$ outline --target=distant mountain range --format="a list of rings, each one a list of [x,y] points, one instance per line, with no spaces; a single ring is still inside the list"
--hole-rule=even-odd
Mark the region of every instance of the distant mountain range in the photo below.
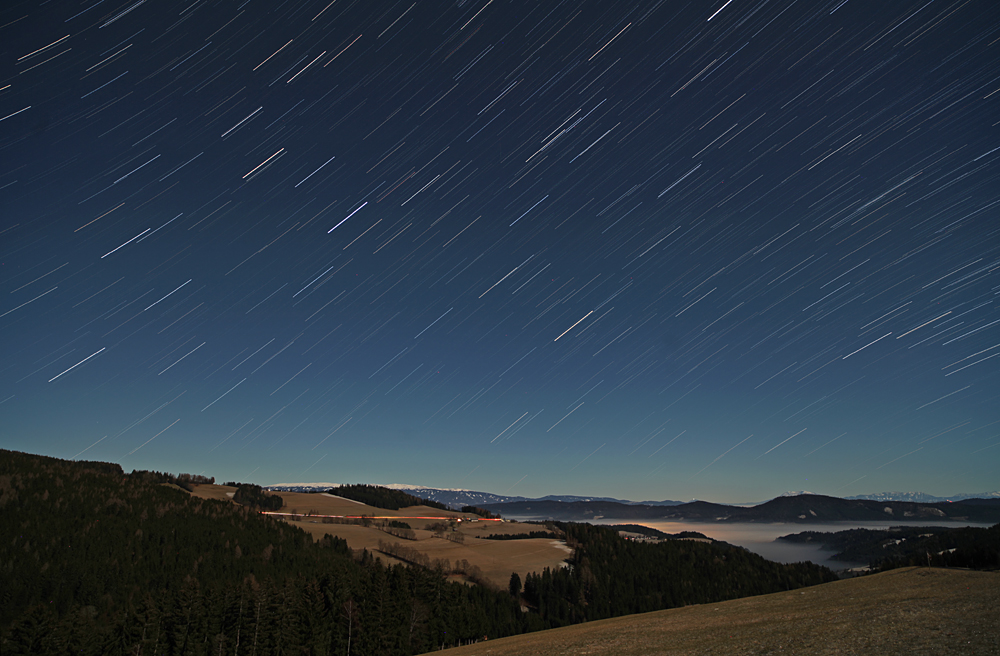
[[[936,496],[920,492],[885,492],[842,497],[849,500],[900,501],[919,503],[953,502],[966,499],[979,498],[1000,498],[1000,492],[962,493],[944,497]],[[810,495],[817,494],[809,491],[791,491],[782,493],[782,497],[789,496]]]
[[[865,522],[957,521],[991,523],[1000,522],[1000,498],[968,499],[952,502],[917,503],[902,501],[882,501],[862,499],[844,499],[819,495],[802,494],[791,496],[782,496],[752,507],[718,504],[700,501],[670,506],[631,505],[607,501],[584,501],[568,502],[537,500],[483,505],[485,509],[511,519],[582,521],[608,520],[655,521],[794,523]]]
[[[382,486],[441,503],[456,509],[469,505],[481,507],[487,504],[493,504],[529,501],[553,501],[569,503],[576,502],[609,502],[627,505],[670,506],[682,504],[684,502],[671,500],[638,502],[607,497],[597,497],[570,495],[549,495],[539,498],[532,498],[521,496],[500,495],[484,492],[462,489],[446,489],[404,484],[388,484]],[[279,484],[266,486],[268,490],[277,491],[311,492],[324,491],[341,485],[341,483],[301,483]]]
[[[469,505],[482,507],[491,504],[548,501],[567,503],[611,503],[632,506],[679,506],[686,502],[672,500],[654,501],[634,501],[614,498],[571,495],[549,495],[538,498],[504,495],[464,489],[435,488],[409,484],[389,484],[383,486],[444,504],[456,509]],[[935,496],[920,492],[885,492],[845,497],[846,500],[869,500],[883,502],[892,501],[918,503],[934,503],[953,502],[969,499],[1000,499],[1000,491],[977,493],[962,493],[944,497]],[[315,492],[337,487],[341,483],[320,482],[316,483],[297,483],[270,485],[268,489],[276,491]],[[777,497],[820,496],[808,491],[788,491]],[[741,506],[759,506],[765,501],[749,504],[733,504]]]
[[[952,502],[968,499],[993,499],[1000,498],[1000,492],[965,493],[944,497],[935,496],[920,492],[883,492],[873,494],[853,496],[844,498],[851,499],[866,499],[880,501],[907,501],[919,503]]]
[[[656,521],[799,523],[850,522],[962,521],[990,523],[1000,522],[1000,492],[942,498],[920,493],[886,493],[845,499],[804,492],[788,492],[767,502],[751,505],[729,505],[698,501],[687,503],[667,500],[658,502],[636,502],[605,497],[591,497],[571,495],[551,495],[535,499],[460,489],[444,489],[404,484],[391,484],[383,486],[437,502],[457,509],[471,504],[508,518],[575,521],[616,520],[637,522]],[[271,490],[310,492],[324,491],[339,486],[334,483],[300,483],[267,486]]]

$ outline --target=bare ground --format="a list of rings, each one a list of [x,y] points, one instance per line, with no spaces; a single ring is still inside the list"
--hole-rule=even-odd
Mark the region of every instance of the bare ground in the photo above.
[[[873,656],[902,655],[1000,654],[1000,573],[920,568],[908,568],[794,591],[623,617],[497,640],[446,650],[450,656],[511,656],[587,654],[596,656],[689,655],[838,654]]]

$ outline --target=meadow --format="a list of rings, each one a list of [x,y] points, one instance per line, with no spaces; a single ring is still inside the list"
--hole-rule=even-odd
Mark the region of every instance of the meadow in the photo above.
[[[869,576],[827,583],[803,589],[614,618],[516,636],[445,650],[447,656],[556,656],[579,653],[594,656],[703,655],[725,654],[734,656],[781,653],[824,655],[861,654],[868,656],[972,654],[1000,654],[1000,573],[926,568],[907,568]]]
[[[464,561],[481,573],[481,578],[498,588],[506,589],[512,574],[517,573],[522,580],[531,572],[540,572],[546,568],[560,568],[572,552],[563,541],[539,538],[507,540],[490,540],[486,536],[501,534],[521,534],[545,529],[541,525],[510,521],[489,521],[470,513],[440,510],[424,506],[414,506],[393,510],[372,507],[352,500],[321,493],[276,492],[284,501],[281,518],[308,533],[317,541],[328,535],[344,539],[353,551],[367,550],[390,564],[404,561],[380,550],[380,543],[399,543],[405,548],[413,549],[432,560],[447,560],[452,566]],[[193,495],[201,498],[225,500],[232,497],[237,488],[212,484],[193,485]],[[404,522],[412,528],[415,540],[404,539],[387,533],[381,525],[393,520]],[[447,525],[446,532],[434,531],[429,527],[443,523]],[[468,577],[456,573],[451,579],[469,581]],[[365,516],[372,519],[340,519]]]

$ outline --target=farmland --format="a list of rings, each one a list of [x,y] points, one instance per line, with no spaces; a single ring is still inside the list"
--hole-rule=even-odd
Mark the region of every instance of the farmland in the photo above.
[[[327,534],[344,539],[350,548],[357,551],[366,549],[391,564],[400,560],[379,551],[380,543],[400,543],[403,547],[415,550],[432,560],[446,560],[452,565],[465,561],[480,571],[485,580],[500,588],[506,588],[512,573],[517,572],[522,579],[530,572],[540,572],[546,568],[559,568],[572,551],[559,540],[539,538],[508,540],[489,540],[486,536],[498,534],[521,534],[545,529],[536,524],[484,520],[476,515],[417,506],[393,510],[372,507],[355,501],[327,494],[279,492],[284,502],[280,516],[292,525],[303,529],[317,541]],[[194,485],[194,496],[211,499],[230,499],[236,488],[219,485]],[[386,532],[382,525],[392,520],[404,522],[413,529],[414,540],[403,539]],[[436,524],[446,524],[446,531],[435,531],[430,528]],[[373,519],[340,519],[344,517]]]

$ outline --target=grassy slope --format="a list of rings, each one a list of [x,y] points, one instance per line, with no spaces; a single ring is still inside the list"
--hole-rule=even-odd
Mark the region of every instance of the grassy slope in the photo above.
[[[1000,654],[1000,573],[910,568],[793,591],[623,617],[497,640],[446,650],[450,656],[514,656],[578,654],[625,656],[658,654],[729,655],[785,653],[806,654]]]
[[[282,511],[314,514],[393,516],[409,524],[417,531],[418,541],[402,540],[377,529],[348,524],[324,524],[319,519],[300,518],[289,522],[311,534],[317,540],[328,534],[344,539],[352,549],[376,552],[379,541],[398,542],[434,558],[443,558],[455,563],[463,559],[480,568],[486,578],[498,587],[506,589],[512,572],[518,572],[522,580],[530,572],[541,572],[545,567],[557,569],[572,552],[558,541],[543,539],[501,541],[483,540],[480,536],[498,533],[526,533],[533,530],[544,530],[541,526],[516,523],[475,522],[463,524],[461,531],[467,538],[463,545],[435,537],[425,528],[439,520],[413,519],[422,516],[443,516],[476,519],[474,515],[452,511],[442,511],[422,506],[390,510],[380,509],[353,501],[327,495],[290,492],[279,492],[286,504]],[[235,488],[218,485],[194,485],[193,496],[224,500],[229,499]],[[400,562],[386,554],[375,554],[390,564]]]

